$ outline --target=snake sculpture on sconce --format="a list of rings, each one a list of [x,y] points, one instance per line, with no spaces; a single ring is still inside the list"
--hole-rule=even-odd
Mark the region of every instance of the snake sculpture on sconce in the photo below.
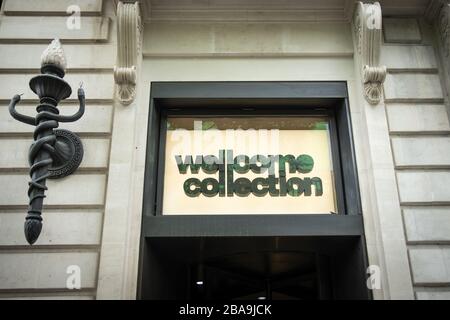
[[[71,116],[60,115],[57,106],[61,100],[68,98],[72,93],[71,87],[63,78],[65,74],[66,64],[64,52],[58,39],[55,39],[44,52],[41,58],[41,74],[32,78],[29,83],[31,89],[39,98],[39,103],[36,108],[37,116],[33,117],[19,113],[15,108],[21,99],[21,95],[15,95],[9,105],[9,111],[12,117],[19,121],[36,127],[33,134],[34,140],[29,150],[28,158],[30,166],[30,179],[28,191],[29,205],[24,227],[25,237],[29,244],[35,243],[42,231],[42,212],[43,202],[47,188],[45,180],[61,178],[71,174],[79,167],[83,157],[83,146],[79,137],[71,131],[63,129],[57,129],[60,122],[74,122],[81,118],[85,111],[85,94],[81,83],[78,92],[79,110]]]

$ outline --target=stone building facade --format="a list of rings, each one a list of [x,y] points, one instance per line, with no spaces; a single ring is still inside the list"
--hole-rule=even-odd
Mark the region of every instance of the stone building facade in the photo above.
[[[365,238],[365,249],[369,265],[380,267],[381,286],[370,291],[375,299],[450,299],[450,103],[450,4],[444,0],[383,0],[378,3],[343,0],[321,1],[253,1],[141,0],[137,1],[91,0],[2,0],[0,16],[0,228],[0,299],[138,299],[141,234],[147,149],[151,84],[162,82],[344,82],[347,87]],[[74,90],[81,81],[86,92],[86,112],[81,120],[61,126],[77,133],[84,144],[84,158],[78,170],[66,178],[49,181],[43,214],[44,227],[37,242],[30,247],[23,236],[23,223],[28,201],[26,192],[29,166],[27,158],[33,127],[15,121],[8,113],[9,100],[17,93],[23,93],[17,110],[28,115],[34,115],[37,98],[28,87],[29,78],[39,73],[40,55],[54,37],[61,40],[67,59],[66,80]],[[79,107],[75,89],[72,95],[61,104],[62,113],[73,113]],[[67,287],[73,264],[81,270],[81,286],[78,290]]]

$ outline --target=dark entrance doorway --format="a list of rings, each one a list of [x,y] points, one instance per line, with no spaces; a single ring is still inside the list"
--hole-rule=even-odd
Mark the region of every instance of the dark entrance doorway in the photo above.
[[[209,259],[202,263],[194,264],[191,268],[191,277],[190,294],[195,299],[212,299],[216,298],[237,300],[244,299],[274,300],[279,299],[303,299],[310,300],[320,297],[318,285],[319,280],[316,255],[311,253],[294,251],[261,251],[259,252],[245,252]]]
[[[363,255],[361,251],[361,239],[357,237],[281,237],[237,238],[219,237],[217,238],[156,238],[147,240],[149,268],[142,293],[142,298],[155,299],[224,300],[277,300],[368,299],[370,294],[365,286]]]

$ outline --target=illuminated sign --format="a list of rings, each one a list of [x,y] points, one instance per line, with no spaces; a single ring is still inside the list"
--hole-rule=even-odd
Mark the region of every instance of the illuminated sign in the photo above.
[[[203,214],[325,214],[337,212],[334,175],[329,129],[327,118],[283,117],[254,117],[250,118],[230,117],[205,117],[201,118],[175,117],[168,120],[165,142],[162,200],[162,215]]]

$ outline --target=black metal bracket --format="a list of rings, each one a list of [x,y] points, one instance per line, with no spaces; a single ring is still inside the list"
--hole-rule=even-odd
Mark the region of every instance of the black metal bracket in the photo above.
[[[28,193],[29,199],[29,205],[24,227],[25,235],[28,242],[32,245],[38,238],[42,228],[42,209],[45,190],[47,190],[46,179],[52,179],[61,178],[71,174],[79,167],[83,157],[83,146],[79,137],[69,130],[59,129],[59,122],[73,122],[81,118],[85,110],[85,95],[81,85],[78,91],[79,109],[75,114],[68,116],[60,115],[57,106],[60,101],[69,97],[72,92],[70,85],[62,79],[65,74],[64,69],[55,64],[44,64],[41,69],[41,74],[32,78],[29,83],[31,90],[39,96],[40,102],[36,109],[37,113],[36,117],[24,115],[16,111],[16,104],[20,102],[20,95],[15,95],[9,105],[9,111],[12,117],[19,121],[36,127],[34,134],[34,141],[29,150],[30,178]]]

